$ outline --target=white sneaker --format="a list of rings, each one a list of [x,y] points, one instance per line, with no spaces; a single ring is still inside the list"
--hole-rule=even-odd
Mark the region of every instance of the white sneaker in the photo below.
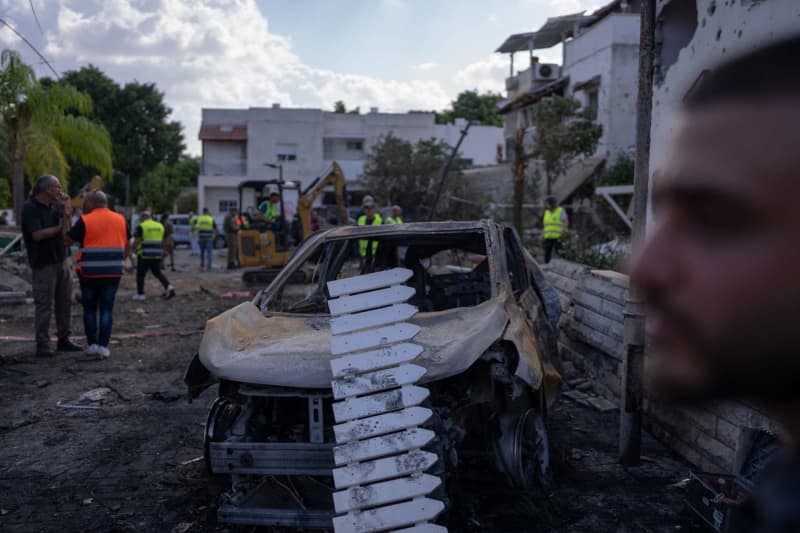
[[[95,344],[90,344],[92,345],[89,345],[86,351],[86,355],[93,356],[95,356],[99,354],[99,345]]]
[[[98,349],[97,354],[102,357],[107,359],[110,355],[110,351],[108,347],[102,346],[98,346]]]
[[[136,294],[133,296],[133,300],[136,301],[144,301],[145,299],[145,295],[143,294]]]

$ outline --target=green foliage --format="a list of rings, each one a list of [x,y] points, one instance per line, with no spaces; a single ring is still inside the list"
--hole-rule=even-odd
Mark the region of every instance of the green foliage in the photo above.
[[[94,103],[94,117],[107,128],[113,142],[114,167],[119,173],[130,175],[131,195],[135,199],[140,190],[140,179],[161,164],[172,165],[176,163],[185,149],[181,125],[176,121],[169,121],[171,110],[164,102],[164,96],[153,83],[132,82],[121,86],[96,67],[89,65],[78,70],[66,72],[58,83],[62,85],[70,85],[88,94]],[[87,181],[96,173],[94,169],[80,161],[73,161],[70,157],[69,161],[76,169],[76,173],[80,173],[81,183]],[[124,197],[125,184],[123,179],[112,183],[111,192],[119,197]]]
[[[196,187],[199,174],[199,161],[195,158],[183,157],[177,163],[170,165],[161,163],[152,171],[147,173],[141,180],[140,184],[141,192],[139,199],[140,207],[150,206],[157,212],[172,210],[174,202],[184,187]]]
[[[533,106],[533,117],[536,130],[536,145],[534,151],[536,157],[543,160],[548,194],[551,192],[552,182],[566,170],[573,159],[578,156],[588,156],[594,153],[602,133],[602,126],[578,114],[580,103],[572,98],[554,96],[542,100]]]
[[[0,56],[0,135],[4,140],[11,168],[15,208],[17,215],[21,212],[21,203],[25,195],[25,173],[31,179],[46,173],[55,174],[65,183],[69,181],[70,168],[68,158],[94,167],[102,175],[110,178],[112,170],[111,140],[106,129],[90,119],[93,108],[91,98],[68,84],[61,85],[37,80],[31,67],[23,63],[18,53],[12,50],[4,50]]]
[[[0,208],[10,207],[12,204],[11,188],[9,179],[4,177],[0,177]]]
[[[175,201],[175,205],[176,213],[187,213],[190,211],[196,211],[198,204],[198,194],[196,188],[186,188],[179,194]]]
[[[503,118],[497,113],[496,106],[501,96],[490,92],[481,95],[476,90],[468,90],[460,93],[452,104],[452,109],[446,110],[437,114],[436,122],[440,124],[446,124],[453,123],[456,118],[463,118],[478,124],[503,127]]]
[[[434,139],[419,140],[414,144],[390,134],[380,138],[367,156],[363,183],[381,205],[399,204],[403,208],[408,219],[427,217],[434,200],[442,170],[452,151],[451,147],[443,141]],[[456,175],[462,166],[462,160],[456,155],[437,210],[441,217],[457,217],[474,218],[468,204],[450,202],[449,197],[454,196],[473,200],[474,196],[466,189],[466,185],[458,180]]]
[[[334,112],[336,113],[343,114],[347,113],[348,114],[356,114],[356,115],[360,114],[360,105],[348,111],[345,104],[342,100],[337,100],[334,104]]]
[[[612,164],[606,167],[600,180],[598,185],[603,186],[630,185],[634,183],[634,162],[632,157],[625,153],[619,153]]]

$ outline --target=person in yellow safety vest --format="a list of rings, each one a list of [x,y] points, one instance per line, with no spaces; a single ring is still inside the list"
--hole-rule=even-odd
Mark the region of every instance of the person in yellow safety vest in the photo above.
[[[561,240],[568,228],[568,218],[565,210],[557,205],[557,199],[553,196],[548,196],[545,201],[546,207],[543,218],[543,234],[544,260],[545,264],[550,262],[554,250],[556,251],[560,248]]]
[[[371,199],[367,199],[362,205],[365,214],[360,215],[357,220],[357,225],[362,226],[371,225],[376,226],[384,224],[381,216],[377,211],[374,203]],[[373,257],[377,249],[378,243],[377,241],[372,241],[370,248],[368,240],[359,240],[359,253],[361,258]]]
[[[197,217],[193,211],[189,211],[188,215],[189,217],[190,241],[190,248],[191,250],[190,255],[194,256],[199,254],[199,247],[198,236],[196,226]]]
[[[269,196],[269,201],[265,200],[259,204],[258,209],[261,214],[263,219],[268,222],[277,222],[280,215],[280,195],[276,192],[272,192]]]
[[[385,224],[403,224],[402,213],[402,208],[397,205],[393,205],[391,215],[386,218]]]
[[[211,270],[212,266],[213,244],[216,234],[216,224],[214,219],[210,214],[208,208],[203,208],[203,214],[197,217],[195,225],[198,233],[198,240],[200,249],[201,267],[201,271],[205,268]]]
[[[175,296],[175,290],[161,270],[161,262],[163,251],[164,228],[162,224],[152,219],[149,211],[145,210],[141,214],[141,221],[134,233],[134,247],[137,252],[137,293],[133,299],[139,301],[145,300],[144,283],[148,269],[160,281],[164,288],[164,298],[168,299]]]

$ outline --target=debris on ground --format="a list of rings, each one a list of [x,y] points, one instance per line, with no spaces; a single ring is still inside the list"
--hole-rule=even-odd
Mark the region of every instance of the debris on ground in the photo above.
[[[105,400],[112,392],[111,388],[103,387],[99,387],[86,392],[81,395],[78,401],[101,402]]]

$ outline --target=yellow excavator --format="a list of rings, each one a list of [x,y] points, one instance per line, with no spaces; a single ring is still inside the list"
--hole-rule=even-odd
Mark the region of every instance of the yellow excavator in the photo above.
[[[261,221],[254,221],[253,227],[239,230],[237,236],[239,265],[244,268],[255,267],[245,271],[242,277],[246,284],[264,284],[270,282],[287,262],[298,245],[312,233],[312,207],[314,202],[323,191],[331,185],[334,189],[339,223],[347,223],[348,219],[345,190],[346,177],[338,163],[333,162],[328,172],[315,179],[305,190],[301,191],[296,183],[279,180],[255,180],[243,182],[239,186],[239,205],[242,205],[243,190],[250,189],[255,190],[258,197],[268,187],[274,187],[280,198],[280,213],[284,213],[284,201],[287,190],[297,189],[297,223],[299,228],[293,245],[289,245],[292,225],[285,220],[278,221],[274,224],[266,224]],[[304,283],[304,279],[295,279],[296,283]]]
[[[95,175],[90,181],[83,186],[75,196],[71,198],[70,202],[72,209],[79,208],[83,209],[84,201],[86,194],[89,192],[97,190],[102,190],[104,183],[103,179],[99,176]]]

